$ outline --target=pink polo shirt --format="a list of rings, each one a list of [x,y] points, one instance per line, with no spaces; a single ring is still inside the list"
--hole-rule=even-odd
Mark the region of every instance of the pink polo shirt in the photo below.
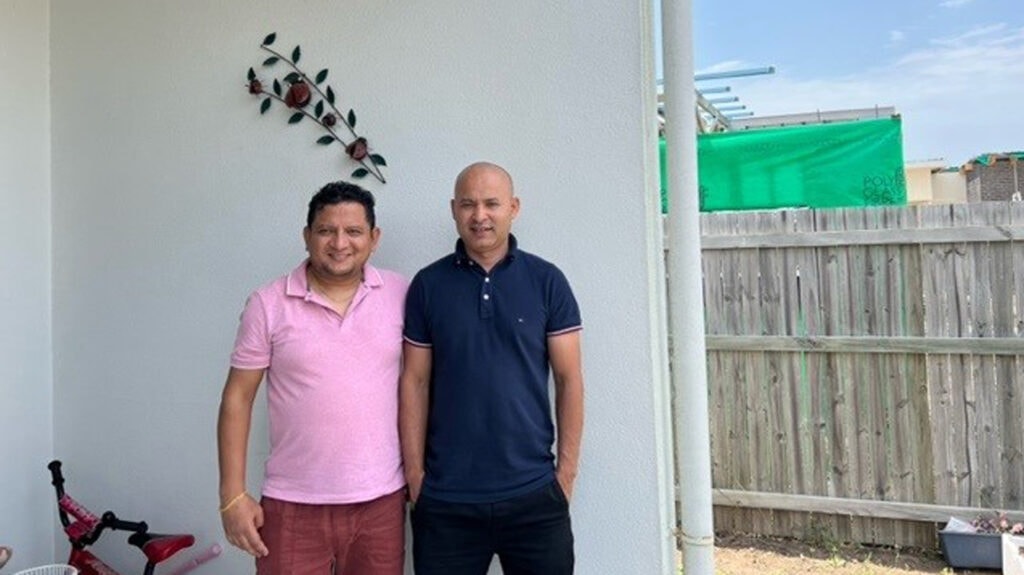
[[[291,273],[255,291],[246,302],[230,364],[241,369],[266,369],[270,446],[262,493],[266,496],[290,502],[321,504],[363,502],[394,492],[404,486],[398,430],[398,386],[402,343],[403,307],[408,281],[397,273],[365,265],[364,278],[344,317],[338,315],[320,295],[308,290],[304,262]]]

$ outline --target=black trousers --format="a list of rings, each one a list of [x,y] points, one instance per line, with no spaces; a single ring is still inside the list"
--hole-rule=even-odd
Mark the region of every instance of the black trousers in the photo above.
[[[495,503],[454,503],[441,501],[421,495],[411,513],[415,574],[420,575],[485,575],[493,557],[497,553],[504,575],[572,575],[574,567],[573,537],[568,502],[557,481],[524,495]]]

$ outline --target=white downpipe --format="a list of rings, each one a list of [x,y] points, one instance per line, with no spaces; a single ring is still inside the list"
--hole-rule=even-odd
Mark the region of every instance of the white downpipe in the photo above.
[[[692,0],[661,0],[664,73],[665,126],[669,199],[668,231],[669,323],[672,346],[672,386],[675,392],[677,477],[681,503],[679,540],[682,548],[684,573],[688,575],[714,575],[713,527],[707,378],[699,220],[699,199],[697,174],[696,109],[694,74]]]

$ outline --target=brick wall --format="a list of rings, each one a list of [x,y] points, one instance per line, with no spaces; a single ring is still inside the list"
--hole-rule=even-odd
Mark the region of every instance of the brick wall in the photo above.
[[[993,164],[988,166],[978,163],[973,164],[973,169],[966,173],[968,202],[982,201],[1007,201],[1012,199],[1015,191],[1024,192],[1024,168],[1019,161],[1008,159],[998,159]]]

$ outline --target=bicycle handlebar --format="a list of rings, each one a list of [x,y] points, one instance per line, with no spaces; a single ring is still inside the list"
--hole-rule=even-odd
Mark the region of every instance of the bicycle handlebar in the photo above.
[[[57,497],[60,519],[66,533],[69,537],[73,546],[84,547],[93,543],[98,540],[104,529],[131,531],[137,533],[147,533],[148,525],[144,522],[134,522],[118,519],[112,511],[104,512],[101,518],[97,516],[67,494],[64,489],[65,481],[61,471],[61,463],[58,459],[48,464]]]
[[[58,507],[61,523],[66,529],[70,523],[67,512],[64,507],[59,504],[65,495],[64,486],[65,481],[61,471],[61,462],[58,460],[53,460],[47,466],[51,474],[51,483],[55,489],[58,502]]]
[[[146,522],[134,522],[118,519],[112,511],[106,511],[102,517],[102,523],[108,528],[116,530],[130,531],[138,533],[144,533],[148,532],[148,526]]]
[[[50,470],[52,478],[52,484],[62,491],[64,480],[61,470],[62,461],[54,460],[48,464],[48,469]]]
[[[95,543],[106,529],[128,531],[133,533],[128,539],[128,543],[140,549],[147,558],[145,574],[152,574],[155,566],[183,549],[192,546],[195,541],[194,536],[187,534],[153,534],[148,532],[148,524],[143,521],[134,522],[120,519],[111,511],[106,511],[99,517],[67,494],[64,488],[65,480],[61,470],[62,462],[54,459],[48,465],[57,498],[59,517],[72,547],[72,560],[76,557],[85,561],[87,565],[93,565],[90,561],[95,561],[102,565],[102,561],[89,553],[86,548]],[[183,568],[179,573],[183,573],[216,556],[221,550],[218,544],[202,556],[195,557],[187,568]]]

